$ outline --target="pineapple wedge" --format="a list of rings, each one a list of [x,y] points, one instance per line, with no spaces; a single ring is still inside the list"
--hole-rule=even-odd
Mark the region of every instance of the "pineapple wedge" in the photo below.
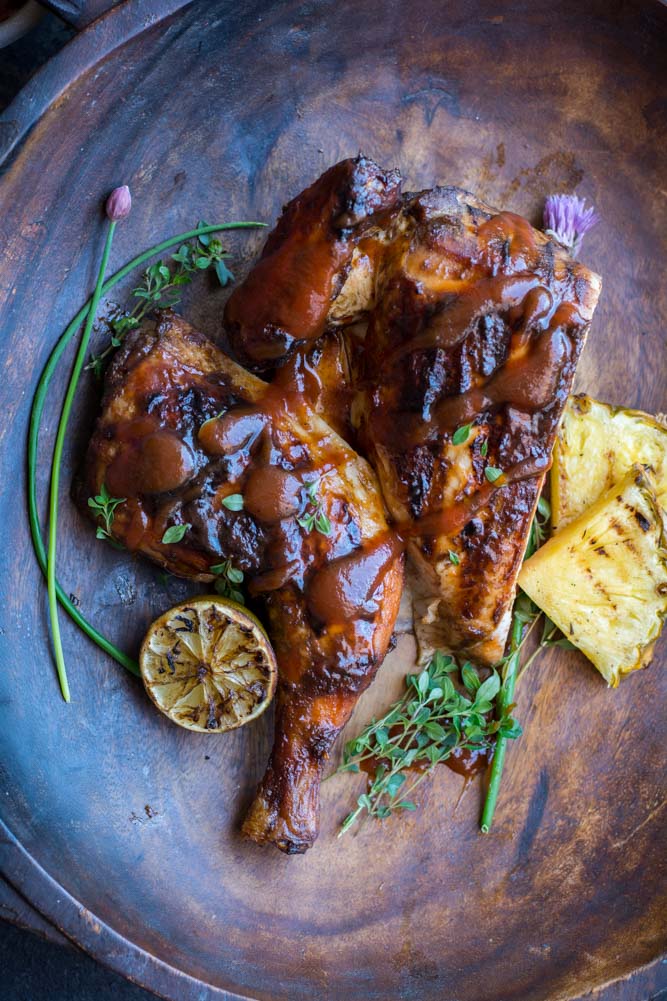
[[[584,395],[569,397],[564,413],[554,449],[551,479],[552,531],[556,532],[587,508],[623,477],[634,463],[649,465],[654,472],[658,498],[662,507],[667,509],[667,428],[660,420],[640,411],[613,407]]]
[[[667,539],[663,513],[657,499],[651,473],[636,463],[621,481],[551,539],[523,564],[518,584],[559,628],[567,638],[587,656],[611,686],[616,687],[622,675],[646,666],[651,658],[653,645],[667,616]]]

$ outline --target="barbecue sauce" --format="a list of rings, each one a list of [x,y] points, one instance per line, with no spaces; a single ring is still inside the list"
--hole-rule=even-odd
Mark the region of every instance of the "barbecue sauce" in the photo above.
[[[393,208],[400,194],[400,178],[396,171],[384,172],[371,160],[361,156],[337,163],[288,205],[268,239],[260,259],[246,279],[230,296],[225,311],[225,324],[237,355],[249,363],[266,368],[285,356],[298,341],[313,342],[323,333],[332,300],[338,290],[335,285],[351,258],[356,244],[363,236],[369,222],[378,212]]]

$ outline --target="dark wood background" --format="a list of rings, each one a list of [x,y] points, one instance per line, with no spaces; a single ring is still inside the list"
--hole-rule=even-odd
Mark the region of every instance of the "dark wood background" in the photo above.
[[[279,3],[153,3],[135,0],[96,22],[45,68],[0,121],[1,201],[0,330],[3,341],[0,522],[3,526],[0,701],[0,869],[39,911],[99,958],[170,998],[342,998],[483,1001],[578,998],[613,981],[604,998],[643,998],[663,986],[658,958],[665,949],[664,641],[651,668],[610,692],[580,656],[551,651],[520,686],[517,711],[527,733],[510,751],[496,827],[488,839],[476,832],[480,792],[444,769],[428,784],[415,815],[337,841],[336,827],[357,791],[354,778],[336,778],[324,786],[322,838],[303,859],[286,859],[238,840],[238,821],[264,764],[270,739],[269,719],[218,740],[179,732],[154,713],[136,683],[64,623],[73,704],[60,702],[50,660],[43,588],[31,555],[24,506],[24,446],[31,393],[52,343],[91,288],[101,244],[100,197],[113,185],[128,182],[135,198],[132,216],[118,231],[112,268],[156,240],[203,219],[274,218],[282,202],[329,164],[361,148],[388,166],[400,165],[409,188],[445,181],[469,187],[485,199],[537,219],[545,193],[574,190],[593,198],[604,221],[586,242],[584,260],[605,276],[602,299],[577,385],[608,401],[665,410],[665,169],[667,162],[667,86],[665,9],[655,3],[437,2]],[[60,575],[92,620],[132,650],[149,621],[189,589],[182,583],[163,584],[153,569],[98,546],[64,495]],[[389,701],[414,648],[406,634],[357,712],[352,730]],[[215,337],[224,295],[203,281],[182,309]],[[92,382],[81,395],[67,452],[68,475],[75,471],[96,397]],[[249,266],[260,239],[234,237],[237,275]],[[47,420],[42,454],[46,465],[55,420]]]

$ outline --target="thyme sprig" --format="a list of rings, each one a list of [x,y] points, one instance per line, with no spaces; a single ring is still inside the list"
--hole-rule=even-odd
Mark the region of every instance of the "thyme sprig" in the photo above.
[[[501,685],[500,674],[494,670],[483,682],[472,666],[466,662],[460,669],[453,658],[437,652],[426,669],[420,673],[407,675],[406,692],[380,720],[372,720],[359,736],[346,744],[339,772],[358,772],[363,764],[372,768],[368,789],[358,797],[356,808],[344,819],[339,835],[351,828],[363,814],[383,819],[398,811],[417,809],[414,801],[409,798],[417,787],[438,763],[446,760],[457,750],[483,751],[492,749],[497,734],[509,739],[520,736],[521,729],[511,715],[510,705],[496,719],[490,714]],[[459,674],[464,692],[459,690],[452,679]]]
[[[481,830],[486,833],[490,828],[498,795],[508,740],[519,737],[522,729],[512,715],[516,682],[544,649],[550,646],[570,647],[570,643],[524,593],[520,591],[515,602],[508,652],[484,682],[469,662],[459,667],[453,658],[437,652],[425,671],[407,676],[405,693],[380,720],[373,719],[358,737],[346,744],[339,772],[369,771],[368,788],[358,797],[356,807],[345,819],[339,833],[347,831],[364,815],[384,819],[393,813],[417,808],[410,795],[438,763],[444,761],[459,749],[485,751],[493,754],[488,790],[481,820]],[[531,556],[547,538],[551,509],[546,499],[540,498],[530,532],[525,558]],[[520,670],[521,652],[540,620],[543,624],[540,642]],[[453,683],[458,671],[465,692],[461,692]]]
[[[119,347],[128,332],[137,328],[145,317],[157,309],[172,308],[181,301],[181,288],[190,283],[197,274],[213,268],[223,288],[234,276],[225,263],[229,256],[220,240],[210,233],[200,233],[196,238],[181,244],[169,258],[157,260],[144,270],[141,283],[132,290],[132,297],[137,300],[133,306],[121,309],[107,321],[110,331],[110,342],[100,354],[91,356],[85,370],[92,370],[97,377],[101,377],[106,360],[113,350]],[[198,227],[208,226],[206,222],[199,222]]]
[[[114,548],[123,549],[122,545],[114,538],[111,531],[117,507],[126,502],[126,498],[115,498],[110,495],[105,484],[102,484],[99,495],[88,498],[88,505],[104,522],[104,526],[98,525],[96,532],[96,538],[109,542]]]
[[[227,559],[221,563],[210,567],[210,572],[215,574],[217,578],[214,585],[216,592],[222,596],[243,605],[245,604],[245,597],[238,587],[244,581],[244,573],[233,565],[231,559]]]
[[[319,480],[314,480],[304,485],[304,495],[300,513],[296,520],[301,527],[310,532],[314,529],[327,537],[331,534],[332,528],[330,520],[322,509],[320,500],[318,496]]]

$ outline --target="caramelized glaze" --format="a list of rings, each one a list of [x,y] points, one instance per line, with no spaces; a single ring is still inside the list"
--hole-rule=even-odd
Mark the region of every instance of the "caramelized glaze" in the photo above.
[[[400,194],[400,179],[396,171],[384,172],[370,159],[360,156],[339,163],[328,170],[310,187],[288,204],[268,239],[260,259],[242,285],[234,290],[225,308],[225,324],[235,351],[242,360],[263,369],[286,355],[297,342],[315,340],[323,334],[331,304],[338,290],[336,286],[368,224],[379,211],[393,208]]]
[[[244,829],[257,840],[272,842],[288,853],[305,851],[317,836],[319,787],[323,761],[361,692],[370,682],[387,649],[401,596],[403,557],[389,532],[371,469],[318,417],[306,399],[308,385],[299,377],[268,385],[241,369],[180,319],[166,314],[155,332],[140,330],[129,335],[107,373],[103,412],[89,447],[80,501],[88,514],[87,501],[105,482],[115,496],[127,498],[115,511],[113,536],[131,549],[142,552],[175,574],[212,581],[212,568],[227,560],[244,573],[248,595],[260,596],[268,613],[280,674],[274,753]],[[315,484],[315,502],[331,523],[330,535],[306,528],[296,519],[314,507],[307,485]],[[172,525],[190,525],[180,543],[163,544],[164,531]],[[229,511],[223,501],[234,492],[243,495],[243,510]]]

